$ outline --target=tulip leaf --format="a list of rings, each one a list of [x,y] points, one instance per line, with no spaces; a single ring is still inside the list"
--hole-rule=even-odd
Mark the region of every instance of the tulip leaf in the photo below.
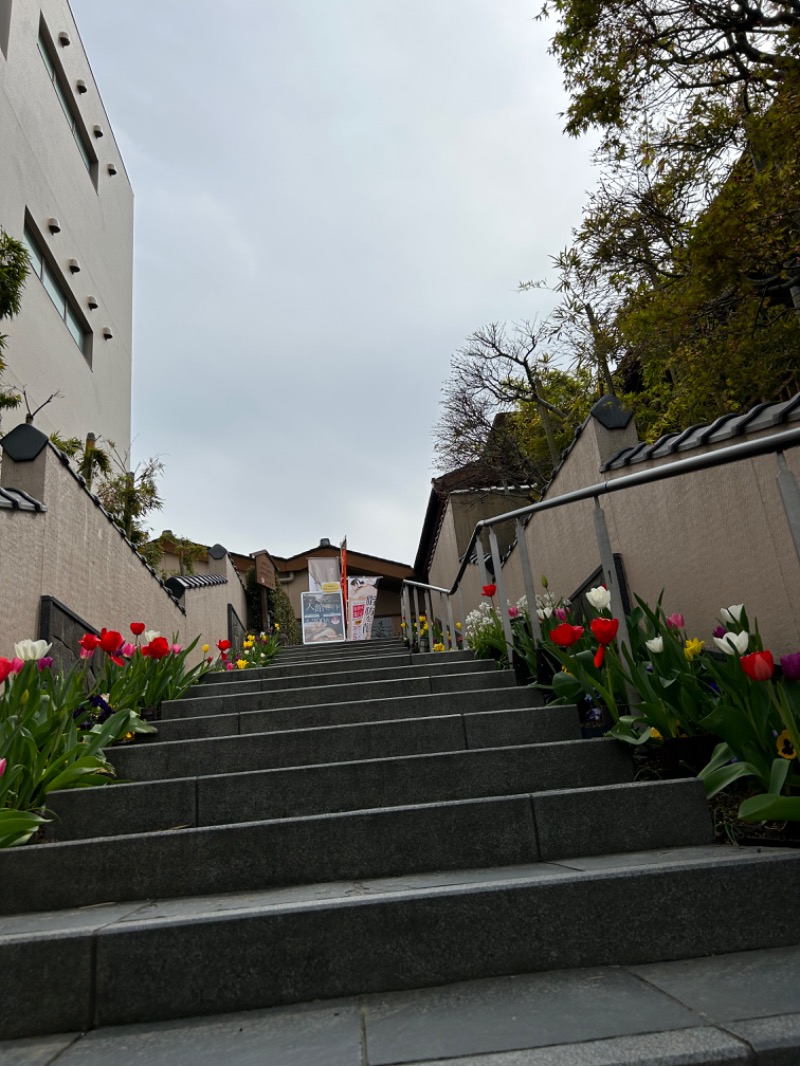
[[[703,771],[701,775],[705,786],[706,797],[710,798],[739,778],[746,776],[759,776],[757,769],[748,762],[738,762],[733,764],[723,766],[709,773]]]
[[[778,757],[773,761],[771,770],[768,793],[772,794],[779,795],[783,789],[790,767],[790,761],[782,757]]]
[[[800,797],[788,797],[772,794],[764,794],[748,798],[742,803],[739,809],[739,817],[744,820],[757,822],[769,820],[792,821],[800,821]]]

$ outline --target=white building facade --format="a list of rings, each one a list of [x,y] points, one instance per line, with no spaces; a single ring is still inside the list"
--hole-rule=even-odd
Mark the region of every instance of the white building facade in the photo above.
[[[3,386],[26,389],[32,409],[57,392],[59,397],[36,414],[35,423],[43,432],[84,439],[89,431],[115,443],[120,454],[129,450],[131,431],[133,193],[67,0],[0,0],[0,227],[27,246],[33,267],[24,289],[19,316],[0,325],[7,338]],[[26,417],[24,408],[3,413],[1,436]]]

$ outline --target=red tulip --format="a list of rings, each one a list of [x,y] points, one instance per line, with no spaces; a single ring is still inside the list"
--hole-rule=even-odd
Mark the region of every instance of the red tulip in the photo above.
[[[489,598],[493,597],[495,595],[497,588],[495,584],[487,584],[482,587],[482,595]]]
[[[568,648],[577,642],[582,636],[584,631],[584,627],[576,625],[574,626],[564,621],[554,629],[550,631],[550,639],[557,645],[561,647]]]
[[[12,664],[10,660],[6,658],[0,658],[0,683],[4,682],[8,676],[12,673]]]
[[[592,620],[590,624],[591,631],[600,644],[594,658],[594,666],[599,669],[602,665],[604,658],[605,646],[611,643],[616,637],[619,626],[619,620],[614,618],[610,619],[599,617]]]
[[[96,635],[89,633],[85,633],[80,639],[78,643],[85,653],[90,654],[100,645],[100,639]]]
[[[109,654],[115,654],[119,649],[123,643],[122,635],[117,631],[108,631],[103,627],[99,641],[99,646],[101,650]]]
[[[166,638],[160,636],[154,638],[151,642],[142,649],[142,654],[155,659],[161,659],[170,653],[170,644]]]
[[[231,648],[231,642],[225,639],[221,639],[223,640],[218,641],[217,646],[220,651],[224,652]]]
[[[774,663],[772,653],[767,650],[760,652],[756,652],[741,657],[740,661],[742,669],[749,678],[755,681],[762,681],[770,679],[773,675],[774,671]]]
[[[133,634],[138,637],[144,632],[145,628],[145,623],[141,622],[130,622],[130,628]]]

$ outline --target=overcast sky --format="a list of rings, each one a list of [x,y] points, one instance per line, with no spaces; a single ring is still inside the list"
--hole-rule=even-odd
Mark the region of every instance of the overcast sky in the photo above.
[[[473,330],[489,322],[531,319],[550,305],[547,293],[519,294],[518,281],[548,275],[551,256],[566,245],[592,182],[589,144],[565,139],[558,114],[565,105],[558,68],[546,50],[553,26],[534,21],[540,0],[226,0],[140,0],[127,4],[102,0],[70,2],[135,193],[134,390],[134,460],[161,456],[165,505],[152,527],[245,553],[264,547],[280,556],[301,552],[326,537],[367,553],[413,563],[433,474],[431,431],[452,354]]]

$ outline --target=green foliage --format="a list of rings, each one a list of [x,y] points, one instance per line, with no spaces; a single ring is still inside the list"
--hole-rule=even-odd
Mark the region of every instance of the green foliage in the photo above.
[[[295,616],[290,599],[279,583],[274,590],[268,590],[268,596],[270,611],[275,627],[290,645],[299,645],[302,641],[302,635],[299,623]]]
[[[0,847],[24,843],[45,819],[43,813],[46,796],[50,791],[108,783],[113,775],[113,768],[102,751],[128,732],[135,715],[128,709],[120,709],[101,723],[91,724],[91,708],[86,702],[85,666],[77,666],[65,677],[46,668],[40,671],[38,661],[25,662],[19,673],[7,676],[0,694],[0,751],[6,762],[5,772],[0,777]]]
[[[207,555],[207,548],[202,545],[187,538],[175,535],[171,530],[165,530],[147,546],[151,548],[157,548],[161,559],[166,553],[176,556],[178,561],[178,574],[182,576],[187,574],[192,576],[195,572],[195,564]],[[162,569],[162,576],[167,577],[175,572]]]
[[[126,470],[115,476],[105,479],[96,490],[102,504],[116,522],[125,532],[128,538],[151,565],[155,566],[161,558],[162,550],[159,541],[150,541],[145,521],[148,514],[163,507],[163,501],[159,494],[158,479],[163,472],[164,465],[158,458],[151,458],[133,470]]]
[[[15,240],[0,228],[0,320],[14,317],[19,313],[22,289],[29,270],[29,261],[27,253],[21,242]],[[21,401],[20,395],[11,390],[0,388],[0,410],[17,407]],[[6,365],[3,359],[3,352],[6,346],[7,337],[0,332],[0,377]]]

